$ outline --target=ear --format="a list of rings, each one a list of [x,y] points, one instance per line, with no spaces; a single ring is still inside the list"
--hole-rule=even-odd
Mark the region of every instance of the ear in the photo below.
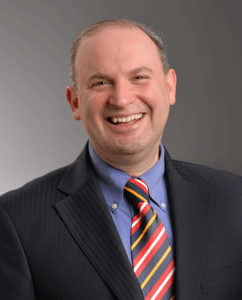
[[[169,95],[170,97],[170,105],[174,105],[176,102],[176,87],[177,79],[176,74],[174,69],[169,69],[169,71],[167,75],[166,76],[167,83]]]
[[[71,86],[67,86],[66,91],[66,98],[68,101],[70,105],[72,111],[73,117],[76,120],[80,120],[80,111],[78,97],[77,91]]]

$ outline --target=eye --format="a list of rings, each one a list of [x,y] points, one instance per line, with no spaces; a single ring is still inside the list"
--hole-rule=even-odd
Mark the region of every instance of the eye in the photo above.
[[[147,79],[148,77],[144,75],[139,75],[135,76],[135,78],[136,80]]]
[[[105,81],[99,81],[94,83],[93,82],[92,86],[102,86],[107,84],[107,82]]]

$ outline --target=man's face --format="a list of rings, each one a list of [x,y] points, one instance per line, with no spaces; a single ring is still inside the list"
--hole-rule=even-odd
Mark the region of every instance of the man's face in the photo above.
[[[77,52],[76,63],[77,92],[70,87],[67,91],[67,98],[71,105],[74,118],[81,120],[93,146],[97,153],[105,160],[119,156],[146,157],[150,155],[158,154],[159,145],[169,113],[169,107],[175,103],[175,92],[176,78],[174,70],[170,69],[168,75],[164,75],[161,59],[156,46],[152,40],[140,29],[112,27],[101,30],[93,36],[86,39],[80,46]]]

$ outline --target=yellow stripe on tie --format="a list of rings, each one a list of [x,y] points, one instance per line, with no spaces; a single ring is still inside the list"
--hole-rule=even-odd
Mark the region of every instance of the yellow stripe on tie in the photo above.
[[[142,290],[144,287],[148,282],[153,275],[161,264],[165,259],[171,250],[171,246],[170,245],[164,254],[153,269],[142,284],[141,287]]]
[[[147,224],[145,228],[139,237],[133,244],[131,247],[131,250],[133,250],[142,238],[155,219],[157,215],[157,214],[154,209],[154,215]]]
[[[174,300],[175,298],[175,294],[174,296],[169,300]]]
[[[135,191],[127,187],[124,187],[124,189],[135,195],[137,197],[146,202],[149,202],[147,200]]]

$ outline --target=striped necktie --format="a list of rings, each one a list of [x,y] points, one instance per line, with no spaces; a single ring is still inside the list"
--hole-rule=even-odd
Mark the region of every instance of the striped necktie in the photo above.
[[[151,207],[149,203],[149,194],[147,185],[143,180],[131,178],[124,187],[125,191],[124,193],[127,198],[134,203],[136,208],[138,208],[138,213],[132,218],[131,239],[131,251],[134,271],[141,285],[141,287],[145,300],[170,300],[175,298],[174,291],[174,287],[175,267],[170,244],[164,227],[157,215],[157,214]]]

